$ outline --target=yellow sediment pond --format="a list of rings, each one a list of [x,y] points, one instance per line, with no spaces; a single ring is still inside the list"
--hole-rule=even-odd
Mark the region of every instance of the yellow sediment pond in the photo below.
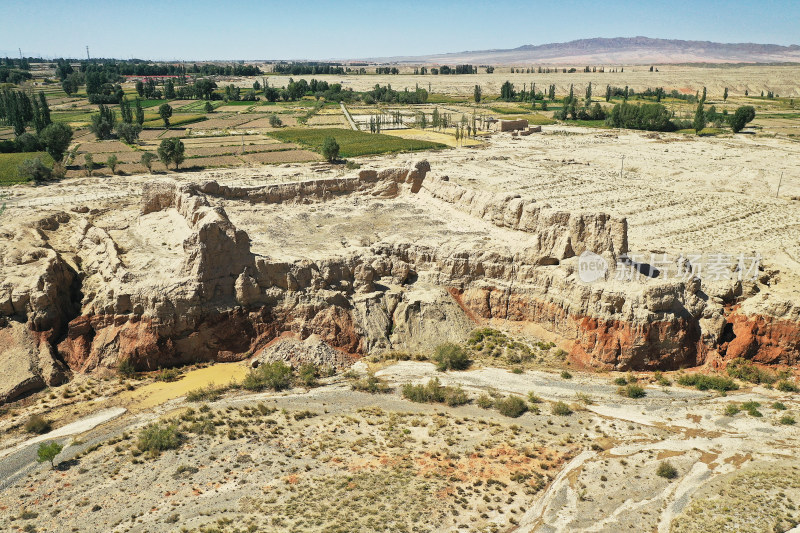
[[[248,371],[248,366],[242,363],[218,363],[207,367],[189,371],[178,380],[173,382],[156,382],[140,387],[133,391],[127,391],[119,395],[122,405],[131,410],[138,410],[150,408],[164,403],[169,400],[183,396],[189,391],[213,385],[217,386],[226,385],[233,381],[241,381]]]

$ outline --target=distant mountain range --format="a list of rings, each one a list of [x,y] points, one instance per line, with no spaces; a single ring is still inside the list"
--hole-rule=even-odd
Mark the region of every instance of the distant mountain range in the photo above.
[[[770,44],[742,43],[725,43],[648,38],[639,36],[630,38],[595,38],[540,45],[525,45],[517,48],[470,51],[432,55],[383,58],[369,58],[373,61],[406,63],[511,65],[521,64],[650,64],[689,63],[769,63],[800,62],[800,45],[785,46]]]

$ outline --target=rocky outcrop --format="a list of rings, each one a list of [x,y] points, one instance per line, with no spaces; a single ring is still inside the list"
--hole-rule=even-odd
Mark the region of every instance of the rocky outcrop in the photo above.
[[[695,277],[676,283],[642,275],[616,280],[615,266],[628,250],[626,221],[600,213],[568,213],[513,195],[500,195],[467,189],[441,178],[429,178],[430,166],[424,160],[393,169],[360,171],[358,176],[253,187],[232,187],[213,182],[182,184],[168,179],[145,183],[137,218],[104,225],[88,213],[52,213],[18,221],[0,233],[0,402],[62,381],[69,372],[104,371],[127,359],[142,370],[200,361],[237,361],[257,354],[280,338],[314,339],[318,356],[336,355],[337,364],[365,353],[390,350],[425,351],[444,341],[462,339],[477,323],[489,319],[536,323],[561,339],[576,362],[605,369],[671,369],[744,357],[765,363],[796,364],[800,350],[800,309],[780,299],[759,297],[757,283],[705,284]],[[236,227],[223,206],[239,201],[251,204],[249,213],[275,208],[260,204],[325,202],[347,194],[383,203],[393,198],[415,212],[418,204],[446,213],[460,213],[473,233],[486,232],[488,238],[469,241],[458,236],[438,242],[408,242],[399,227],[398,237],[315,259],[281,260],[254,252],[249,233]],[[586,251],[600,256],[611,267],[597,283],[583,283],[578,277],[578,256]],[[275,356],[296,363],[304,345],[292,345]],[[121,247],[116,239],[121,231],[132,231],[130,242]]]
[[[535,264],[556,264],[560,261],[587,251],[599,254],[607,252],[615,259],[619,255],[628,252],[627,231],[627,221],[601,213],[581,214],[553,210],[549,206],[536,203],[513,194],[497,195],[490,192],[471,190],[441,178],[425,180],[423,188],[436,198],[451,204],[475,217],[488,221],[497,226],[532,234],[534,238],[528,241],[529,252],[537,255]]]

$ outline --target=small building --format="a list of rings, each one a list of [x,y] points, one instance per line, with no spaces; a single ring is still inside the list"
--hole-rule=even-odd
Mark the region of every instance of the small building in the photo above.
[[[528,119],[519,119],[517,120],[498,120],[490,125],[491,131],[503,132],[524,130],[528,128]]]

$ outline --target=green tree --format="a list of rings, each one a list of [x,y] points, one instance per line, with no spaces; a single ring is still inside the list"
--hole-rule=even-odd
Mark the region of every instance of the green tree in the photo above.
[[[114,111],[103,104],[99,104],[99,114],[92,115],[91,119],[90,130],[95,134],[97,139],[100,140],[110,139],[113,131],[116,119],[116,115]]]
[[[144,112],[139,98],[136,98],[135,103],[135,118],[138,125],[142,126],[144,121]]]
[[[52,123],[43,129],[39,136],[40,142],[45,146],[47,151],[55,161],[61,161],[64,154],[68,148],[73,136],[72,128],[68,124],[62,123]]]
[[[707,95],[707,91],[705,86],[704,85],[702,93],[702,97],[700,98],[700,102],[703,103],[705,103]]]
[[[513,84],[509,81],[507,81],[502,84],[501,89],[501,99],[507,101],[511,100],[515,97],[515,92],[513,88]]]
[[[332,163],[337,159],[339,155],[340,147],[334,138],[329,136],[324,139],[322,149],[322,154],[328,162]]]
[[[279,128],[282,124],[282,122],[280,118],[277,114],[273,113],[270,117],[269,120],[270,126],[274,128]]]
[[[605,96],[605,101],[608,102],[610,101],[612,94],[611,86],[609,85],[607,85]]]
[[[156,155],[151,152],[144,152],[141,157],[140,161],[142,165],[146,167],[148,172],[152,172],[152,162],[156,159]]]
[[[738,108],[730,119],[730,124],[734,133],[738,133],[750,122],[755,118],[755,108],[752,106],[742,106]]]
[[[45,443],[45,442],[40,443],[37,453],[37,462],[43,463],[44,462],[50,462],[51,468],[55,469],[55,458],[60,454],[63,449],[63,446],[57,442],[53,441]]]
[[[166,99],[171,100],[176,98],[174,83],[172,79],[168,79],[165,83],[164,95]]]
[[[51,169],[42,163],[41,158],[25,159],[18,167],[18,174],[22,177],[32,180],[37,183],[47,180],[51,174]]]
[[[206,101],[204,107],[205,112],[207,113],[211,113],[214,111],[214,107],[210,102]]]
[[[474,88],[474,99],[475,103],[480,103],[482,94],[481,88],[480,86],[476,84]]]
[[[124,97],[120,103],[120,108],[121,118],[123,123],[130,124],[133,122],[133,113],[130,106],[130,103],[126,97]]]
[[[137,80],[135,86],[137,92],[139,96],[139,97],[143,97],[144,93],[144,85],[142,81],[141,80]]]
[[[116,168],[118,165],[118,160],[117,155],[113,154],[107,157],[106,164],[111,171],[113,176],[116,172]]]
[[[173,109],[169,104],[165,103],[159,107],[159,114],[164,122],[165,128],[169,128],[169,118],[173,115]]]
[[[94,163],[92,154],[88,153],[87,152],[84,156],[85,167],[87,174],[87,176],[92,176],[92,174],[94,167]]]
[[[138,138],[143,127],[138,124],[124,122],[117,124],[115,131],[118,137],[128,144],[134,144]]]
[[[706,126],[707,121],[706,119],[706,115],[703,108],[703,100],[698,105],[695,114],[693,122],[693,128],[698,135]]]
[[[175,169],[177,170],[180,164],[184,161],[185,157],[184,153],[185,149],[184,145],[177,137],[172,139],[164,139],[160,144],[158,150],[158,154],[161,161],[167,166],[171,163],[175,163]]]
[[[727,87],[724,88],[723,99],[725,101],[727,101],[728,95],[729,95]]]

